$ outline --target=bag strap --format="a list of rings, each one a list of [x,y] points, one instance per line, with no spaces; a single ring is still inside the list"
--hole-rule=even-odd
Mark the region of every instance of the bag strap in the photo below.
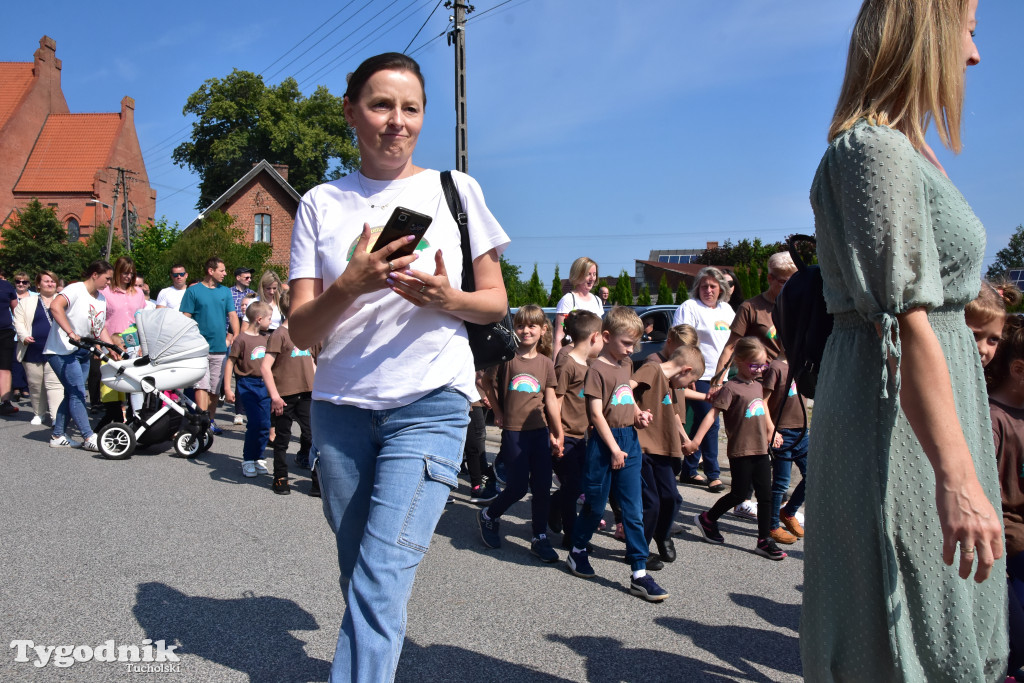
[[[442,186],[449,209],[459,227],[460,233],[461,248],[463,257],[462,284],[462,290],[466,292],[475,292],[475,279],[472,266],[472,260],[468,228],[468,218],[463,206],[450,170],[446,170],[440,173]]]
[[[814,236],[799,234],[794,234],[789,237],[788,241],[788,250],[793,260],[799,271],[803,271],[807,266],[796,248],[796,244],[800,242],[809,242],[816,245],[816,240]]]

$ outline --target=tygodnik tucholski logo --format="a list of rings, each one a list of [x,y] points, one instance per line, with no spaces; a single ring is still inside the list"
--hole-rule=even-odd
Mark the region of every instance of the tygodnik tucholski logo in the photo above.
[[[11,641],[10,648],[15,650],[14,661],[20,663],[31,663],[36,667],[40,668],[51,665],[57,668],[66,668],[78,663],[93,661],[124,664],[128,672],[139,673],[180,673],[179,657],[174,651],[178,646],[167,646],[164,639],[155,641],[147,638],[142,640],[141,645],[130,644],[124,645],[116,645],[114,640],[108,640],[94,647],[89,645],[37,645],[31,640],[24,639]]]

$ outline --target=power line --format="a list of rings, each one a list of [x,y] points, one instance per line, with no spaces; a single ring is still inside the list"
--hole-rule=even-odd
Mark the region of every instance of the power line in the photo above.
[[[333,50],[358,32],[398,2],[400,0],[392,0],[386,6],[326,50],[293,73],[292,76],[295,77],[314,64]]]
[[[429,45],[437,40],[446,36],[452,24],[449,22],[443,31],[434,37],[422,44],[411,52],[407,53],[407,56],[412,57],[424,49]]]
[[[298,47],[307,40],[318,31],[340,14],[352,4],[356,1],[354,0],[350,0],[348,4],[347,4],[336,12],[330,17],[322,23],[315,29],[308,34],[297,43],[293,46],[287,51],[276,59],[262,71],[259,73],[262,75],[277,63]]]
[[[515,1],[516,0],[504,0],[504,1],[493,7],[478,14],[467,21],[473,21],[477,20],[491,12],[503,6]],[[523,4],[524,3],[529,0],[522,0]]]
[[[302,57],[307,54],[324,40],[338,30],[345,26],[347,22],[352,20],[357,16],[373,2],[373,0],[369,0],[363,5],[354,13],[347,19],[334,28],[319,39],[305,50],[298,55],[286,64],[280,68],[268,77],[268,79],[272,79],[280,73],[286,69]],[[356,0],[350,0],[349,4],[345,6],[346,8]],[[302,71],[300,70],[293,75],[293,76]],[[342,43],[347,37],[342,39]],[[321,57],[317,57],[318,60]]]
[[[420,27],[409,42],[409,43],[402,52],[406,53],[411,45],[420,34],[427,23],[436,11],[440,6],[443,0],[438,0],[438,1],[434,8]]]

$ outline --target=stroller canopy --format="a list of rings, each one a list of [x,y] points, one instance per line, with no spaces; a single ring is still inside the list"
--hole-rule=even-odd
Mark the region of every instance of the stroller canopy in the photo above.
[[[193,320],[173,309],[166,308],[137,311],[136,322],[140,340],[142,354],[148,356],[153,365],[167,364],[178,360],[205,357],[209,354],[209,344],[200,333],[197,323]]]

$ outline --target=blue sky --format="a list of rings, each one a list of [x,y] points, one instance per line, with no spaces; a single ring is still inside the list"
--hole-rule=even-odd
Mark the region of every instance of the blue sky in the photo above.
[[[467,26],[469,171],[482,183],[489,205],[513,240],[506,256],[528,274],[535,262],[547,282],[558,263],[564,278],[573,259],[585,254],[599,262],[602,275],[628,271],[652,249],[701,248],[707,241],[758,237],[769,242],[813,226],[807,191],[826,142],[827,126],[841,82],[850,30],[860,3],[825,0],[692,2],[661,0],[645,3],[605,0],[479,0]],[[306,95],[321,83],[340,96],[345,74],[373,53],[404,50],[422,24],[423,30],[411,46],[426,75],[429,105],[415,160],[421,166],[450,169],[454,163],[453,51],[442,37],[450,12],[441,7],[427,20],[437,0],[290,1],[135,3],[58,1],[44,6],[17,2],[6,8],[0,28],[0,61],[30,61],[42,34],[56,38],[65,95],[72,112],[116,111],[124,94],[136,99],[136,123],[151,182],[158,192],[157,214],[185,226],[195,217],[196,178],[170,161],[171,150],[188,136],[190,121],[180,113],[187,97],[209,78],[223,78],[235,68],[265,73],[270,84],[294,74]],[[941,161],[988,229],[987,264],[1024,218],[1024,55],[1019,47],[1024,1],[980,0],[977,38],[982,64],[969,70],[961,156],[952,155],[933,140]],[[333,32],[282,72],[274,73],[334,28]]]

